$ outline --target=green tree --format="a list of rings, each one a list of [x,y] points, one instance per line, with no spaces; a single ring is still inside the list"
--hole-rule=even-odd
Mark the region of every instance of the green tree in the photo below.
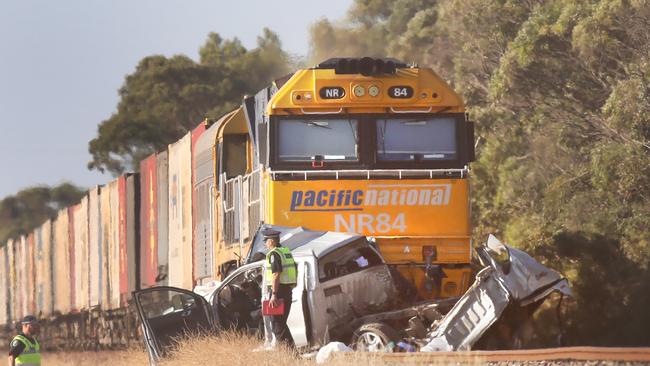
[[[275,78],[282,76],[288,72],[289,56],[282,50],[279,37],[266,28],[260,37],[256,48],[248,50],[236,39],[224,41],[217,33],[211,33],[199,52],[200,60],[196,62],[185,56],[149,56],[140,61],[134,73],[127,76],[124,84],[119,91],[120,98],[116,113],[99,125],[98,134],[88,145],[93,158],[87,168],[110,172],[117,175],[127,170],[137,170],[140,161],[152,153],[166,149],[166,145],[177,140],[190,130],[196,127],[204,117],[217,118],[235,108],[246,94],[251,94],[267,85]]]
[[[86,190],[69,183],[63,183],[55,187],[40,186],[27,188],[20,191],[14,195],[6,197],[0,202],[0,245],[5,245],[8,239],[15,238],[30,232],[48,219],[53,218],[60,209],[78,203],[85,193]]]

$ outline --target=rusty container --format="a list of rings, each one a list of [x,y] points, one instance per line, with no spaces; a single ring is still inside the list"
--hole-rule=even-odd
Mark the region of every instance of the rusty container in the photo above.
[[[88,242],[89,292],[89,308],[101,307],[102,291],[104,288],[102,280],[103,269],[102,260],[102,232],[100,191],[100,187],[94,187],[88,191]]]
[[[191,168],[192,164],[191,153],[191,133],[188,133],[176,143],[169,145],[169,248],[169,285],[187,289],[193,288],[192,261],[193,261],[192,248],[192,179]]]
[[[140,287],[145,288],[152,287],[157,285],[158,269],[158,263],[157,252],[158,248],[157,211],[157,172],[156,155],[154,154],[141,161],[140,166]]]
[[[67,208],[59,210],[57,217],[52,224],[52,246],[53,250],[52,255],[53,291],[54,312],[65,314],[70,313],[71,297],[71,282],[70,247],[69,212]]]
[[[47,220],[46,222],[36,229],[35,234],[36,246],[35,250],[36,270],[36,313],[43,317],[51,316],[53,307],[52,298],[52,259],[51,220]]]
[[[79,311],[88,309],[89,305],[89,276],[88,215],[88,194],[81,199],[79,204],[73,207],[74,213],[72,217],[73,227],[73,238],[74,256],[71,258],[75,261],[72,266],[74,274],[73,299],[72,307],[73,311]]]
[[[121,176],[118,180],[119,206],[120,213],[119,216],[119,281],[119,290],[120,296],[119,303],[120,307],[126,306],[131,294],[136,288],[139,276],[138,269],[138,256],[137,239],[136,235],[139,224],[138,216],[139,212],[139,174],[129,174]]]
[[[157,261],[158,267],[156,279],[156,284],[160,286],[168,285],[169,239],[169,232],[168,228],[169,222],[169,197],[168,152],[164,151],[156,155],[156,171],[157,175],[156,184],[156,204],[157,208],[156,212],[157,216],[156,224],[157,228]]]
[[[10,297],[9,289],[8,270],[8,259],[7,248],[6,243],[2,243],[0,247],[0,327],[4,326],[9,324],[9,313],[8,306],[10,305],[9,301]]]
[[[197,283],[214,278],[214,242],[215,204],[214,149],[220,124],[215,123],[204,133],[199,137],[193,147],[193,222],[194,228],[193,232],[194,238],[194,279]]]

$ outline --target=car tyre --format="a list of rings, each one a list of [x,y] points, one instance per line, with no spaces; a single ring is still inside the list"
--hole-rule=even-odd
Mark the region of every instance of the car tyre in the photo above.
[[[351,344],[354,349],[358,351],[369,352],[392,352],[396,342],[399,340],[399,335],[397,331],[390,326],[384,323],[369,323],[361,326],[353,333]]]

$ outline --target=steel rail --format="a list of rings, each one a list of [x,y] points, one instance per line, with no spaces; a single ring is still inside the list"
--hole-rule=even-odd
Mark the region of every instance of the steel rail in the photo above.
[[[490,362],[509,361],[541,361],[564,360],[589,361],[629,361],[650,362],[650,347],[564,347],[558,348],[495,351],[437,352],[427,353],[423,352],[405,353],[385,353],[377,354],[378,358],[389,363],[397,362],[416,363],[438,363],[444,360],[457,362],[468,361]],[[346,354],[346,357],[352,357],[357,353]]]

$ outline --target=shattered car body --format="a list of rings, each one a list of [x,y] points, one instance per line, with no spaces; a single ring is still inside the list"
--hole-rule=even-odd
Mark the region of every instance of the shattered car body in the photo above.
[[[397,295],[390,271],[380,254],[364,236],[333,232],[310,232],[306,230],[289,231],[281,234],[281,243],[290,247],[298,268],[298,280],[293,292],[292,305],[288,320],[288,325],[297,347],[305,349],[317,348],[332,340],[349,341],[349,324],[352,319],[389,309]],[[265,323],[261,313],[261,303],[268,295],[264,285],[264,260],[258,260],[238,268],[212,290],[201,295],[187,290],[168,287],[156,287],[134,292],[134,299],[142,324],[145,344],[152,364],[164,356],[174,339],[186,333],[201,330],[214,333],[222,329],[234,329],[251,333],[264,334]],[[256,258],[264,258],[263,252],[257,252]]]
[[[419,350],[427,352],[442,351],[469,350],[499,318],[509,306],[524,307],[539,304],[552,293],[557,292],[563,295],[571,296],[571,291],[567,280],[558,273],[544,266],[522,251],[506,246],[490,234],[487,244],[477,248],[479,259],[486,267],[477,274],[475,282],[450,311],[438,323],[427,337],[425,346]]]
[[[298,282],[293,291],[292,307],[287,322],[297,347],[306,350],[318,348],[332,341],[351,342],[355,349],[370,351],[391,351],[394,344],[407,337],[421,347],[420,351],[450,351],[471,349],[499,319],[506,312],[513,309],[535,309],[553,292],[572,295],[567,280],[556,272],[544,266],[522,251],[506,246],[490,235],[487,244],[477,248],[478,257],[484,267],[476,276],[475,282],[462,297],[426,301],[405,305],[401,300],[391,271],[377,250],[364,236],[333,232],[316,232],[298,228],[275,228],[282,232],[281,243],[291,249],[298,268]],[[256,239],[244,265],[236,269],[223,281],[210,290],[202,289],[202,295],[187,290],[165,287],[153,288],[134,292],[134,298],[142,321],[146,344],[152,363],[161,358],[174,338],[186,332],[201,330],[216,332],[222,329],[235,329],[270,336],[269,322],[261,316],[261,301],[269,296],[263,285],[265,248],[261,240]]]

